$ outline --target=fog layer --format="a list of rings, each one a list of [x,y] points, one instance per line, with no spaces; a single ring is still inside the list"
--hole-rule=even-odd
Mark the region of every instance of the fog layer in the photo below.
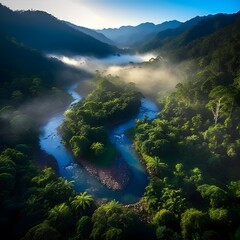
[[[114,76],[118,76],[122,81],[129,82],[134,82],[139,89],[145,94],[155,97],[160,95],[160,96],[167,92],[172,90],[176,85],[176,84],[185,80],[186,78],[186,73],[183,69],[183,65],[186,67],[190,63],[173,64],[167,60],[160,57],[157,57],[151,54],[144,55],[140,55],[117,55],[102,59],[98,59],[86,57],[78,56],[72,58],[64,56],[57,56],[49,55],[49,57],[54,57],[69,65],[82,69],[89,72],[93,73],[97,70],[106,75],[110,74]]]

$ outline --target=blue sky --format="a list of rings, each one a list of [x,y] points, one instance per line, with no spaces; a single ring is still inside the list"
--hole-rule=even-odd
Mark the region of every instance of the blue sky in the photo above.
[[[21,10],[34,9],[46,11],[60,19],[69,21],[78,25],[97,29],[109,27],[119,27],[123,25],[137,25],[143,22],[150,22],[159,23],[175,19],[181,21],[185,21],[198,15],[200,16],[219,13],[234,13],[240,10],[240,0],[0,0],[0,3],[9,7],[14,10]]]

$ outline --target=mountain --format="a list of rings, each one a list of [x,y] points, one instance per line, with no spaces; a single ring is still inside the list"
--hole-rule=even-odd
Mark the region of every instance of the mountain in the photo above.
[[[100,41],[110,45],[115,45],[115,44],[112,40],[108,39],[105,35],[96,31],[92,29],[87,28],[80,26],[75,25],[69,22],[65,22],[66,24],[75,29],[92,37]]]
[[[0,94],[0,108],[7,103],[12,100],[14,94],[18,94],[21,100],[26,100],[30,98],[37,97],[35,96],[43,93],[50,92],[52,87],[63,87],[71,82],[73,80],[63,74],[68,72],[72,74],[79,73],[83,74],[79,70],[70,68],[59,61],[55,59],[50,59],[46,57],[41,53],[25,46],[13,39],[4,38],[0,38]],[[19,100],[13,104],[19,104],[23,102]],[[38,79],[36,83],[35,79]]]
[[[170,29],[160,32],[152,39],[143,46],[140,51],[143,52],[155,51],[170,49],[174,52],[178,47],[185,46],[191,42],[202,37],[209,35],[235,22],[239,17],[239,13],[237,14],[223,14],[211,15],[204,17],[196,17],[184,23],[174,30]]]
[[[117,44],[118,46],[123,47],[134,47],[139,46],[148,39],[152,37],[159,32],[168,29],[173,29],[177,27],[181,24],[181,22],[174,20],[173,20],[156,25],[152,23],[147,22],[136,26],[123,26],[119,28],[111,28],[99,30],[97,30],[98,32],[103,34]]]
[[[47,52],[63,54],[86,55],[91,55],[100,57],[116,53],[119,50],[115,47],[99,41],[92,37],[82,32],[76,30],[46,12],[38,11],[12,11],[0,4],[0,23],[1,27],[0,34],[10,37],[16,38],[18,42],[22,42],[23,44],[36,49]]]

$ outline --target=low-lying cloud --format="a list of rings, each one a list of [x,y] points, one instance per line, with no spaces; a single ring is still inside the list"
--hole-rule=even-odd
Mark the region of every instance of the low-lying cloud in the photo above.
[[[183,64],[173,64],[166,60],[160,57],[156,57],[151,54],[143,55],[139,55],[117,55],[102,59],[98,59],[87,57],[83,57],[77,56],[73,58],[68,57],[64,56],[51,56],[57,58],[63,62],[70,65],[84,70],[93,73],[98,69],[102,74],[109,75],[118,76],[122,81],[129,82],[134,82],[136,85],[144,94],[156,97],[174,89],[177,83],[182,82],[186,79],[186,73],[182,69]]]

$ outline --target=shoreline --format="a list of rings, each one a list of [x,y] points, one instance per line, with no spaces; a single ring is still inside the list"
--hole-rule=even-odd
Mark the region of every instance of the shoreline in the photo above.
[[[90,162],[86,160],[80,159],[77,160],[77,164],[80,164],[88,173],[96,178],[100,183],[104,185],[108,188],[115,191],[120,191],[124,189],[129,183],[131,179],[131,173],[129,165],[126,162],[122,157],[118,156],[113,162],[111,166],[109,167],[102,167]]]

